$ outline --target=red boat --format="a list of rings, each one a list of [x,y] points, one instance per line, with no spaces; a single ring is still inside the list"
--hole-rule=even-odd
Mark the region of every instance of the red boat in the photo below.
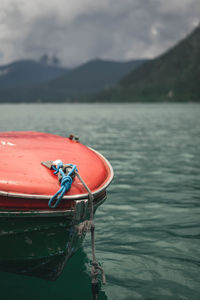
[[[91,195],[94,211],[106,198],[106,190],[113,177],[113,171],[111,165],[102,155],[80,143],[78,139],[71,136],[67,138],[46,133],[30,132],[5,132],[0,134],[0,244],[0,270],[35,276],[53,280],[59,276],[67,260],[79,247],[86,233],[87,222],[91,216]]]

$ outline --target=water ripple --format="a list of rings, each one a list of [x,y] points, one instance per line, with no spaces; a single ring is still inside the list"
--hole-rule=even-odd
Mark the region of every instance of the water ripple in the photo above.
[[[107,275],[107,285],[103,288],[98,299],[121,300],[199,300],[200,290],[199,280],[200,270],[200,158],[200,106],[195,104],[183,105],[179,104],[125,105],[89,105],[73,104],[47,105],[38,104],[34,105],[0,105],[0,127],[2,131],[15,130],[35,130],[49,132],[67,136],[71,133],[77,134],[82,142],[98,150],[110,160],[116,173],[113,183],[109,188],[107,201],[98,210],[96,214],[96,243],[97,257],[102,264]],[[42,284],[39,280],[26,278],[8,274],[2,274],[1,278],[3,294],[7,295],[7,299],[28,299],[45,299],[90,299],[90,266],[89,261],[91,257],[90,236],[87,235],[83,248],[73,257],[61,278],[54,284]],[[67,298],[66,289],[71,292],[72,298]],[[40,294],[35,288],[36,284],[40,288]]]

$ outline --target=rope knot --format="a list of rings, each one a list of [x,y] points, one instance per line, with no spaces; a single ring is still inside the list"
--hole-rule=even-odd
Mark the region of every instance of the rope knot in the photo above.
[[[64,175],[62,178],[61,182],[61,186],[62,186],[66,185],[66,183],[70,185],[70,188],[72,183],[72,178],[68,175]]]
[[[96,276],[98,276],[100,270],[101,273],[102,281],[103,284],[106,284],[106,280],[105,273],[103,269],[98,263],[97,261],[93,261],[92,264],[92,270],[91,274],[94,281],[96,280]]]

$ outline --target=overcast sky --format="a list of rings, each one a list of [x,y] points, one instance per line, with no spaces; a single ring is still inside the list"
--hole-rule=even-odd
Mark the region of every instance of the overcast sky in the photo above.
[[[118,60],[127,60],[141,58],[152,58],[160,54],[189,33],[199,23],[200,9],[200,0],[0,0],[0,65],[16,60],[27,58],[39,59],[45,53],[51,56],[55,55],[60,58],[63,65],[68,66],[74,66],[91,59],[98,58]]]

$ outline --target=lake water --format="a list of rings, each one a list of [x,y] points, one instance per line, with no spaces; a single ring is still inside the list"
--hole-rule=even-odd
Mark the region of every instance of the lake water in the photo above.
[[[200,300],[200,294],[200,115],[200,104],[153,104],[149,105],[129,104],[122,105],[118,104],[61,104],[57,105],[47,104],[24,105],[0,105],[0,131],[23,130],[32,130],[52,133],[67,136],[71,133],[78,135],[82,143],[94,148],[106,156],[114,168],[115,178],[108,190],[108,199],[97,211],[95,220],[96,228],[96,254],[99,261],[103,266],[107,277],[107,285],[103,286],[98,299],[121,300],[143,299],[148,300]],[[1,299],[40,300],[91,299],[90,280],[90,262],[91,258],[90,235],[88,234],[81,249],[73,256],[66,266],[64,272],[56,282],[49,282],[39,279],[0,272]]]

